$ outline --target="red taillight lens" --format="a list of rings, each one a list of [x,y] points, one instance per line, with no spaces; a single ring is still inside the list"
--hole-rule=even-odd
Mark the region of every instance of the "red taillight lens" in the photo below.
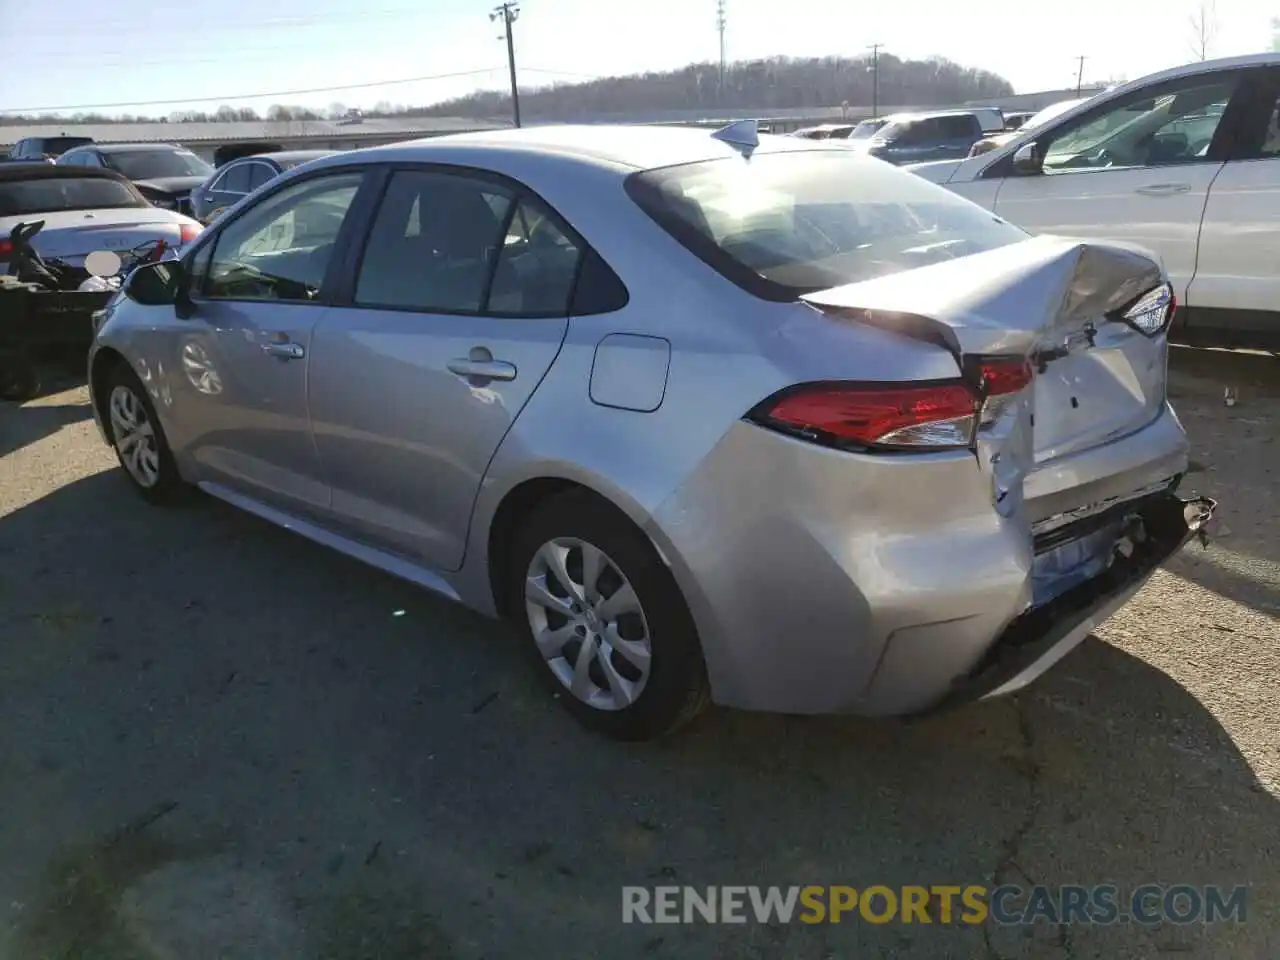
[[[822,383],[791,388],[757,408],[749,417],[758,423],[831,445],[894,449],[935,450],[968,446],[976,418],[981,408],[983,423],[991,422],[1001,405],[989,403],[990,399],[1014,395],[1032,382],[1032,366],[1024,359],[986,359],[976,363],[975,371],[985,385],[986,405],[977,388],[960,380],[917,384]]]
[[[13,252],[13,245],[11,241],[7,239],[0,239],[0,259],[8,259]]]
[[[201,225],[194,223],[182,223],[180,226],[180,243],[184,245],[196,239],[201,233],[203,229]]]

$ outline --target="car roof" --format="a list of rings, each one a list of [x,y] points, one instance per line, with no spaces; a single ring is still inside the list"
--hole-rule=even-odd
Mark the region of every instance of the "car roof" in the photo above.
[[[177,144],[162,142],[154,143],[125,143],[95,144],[96,149],[103,153],[119,153],[141,151],[153,151],[159,149],[182,150],[186,152],[187,148]]]
[[[308,150],[272,151],[253,154],[247,157],[238,158],[234,161],[230,161],[226,166],[246,160],[270,160],[279,162],[296,161],[302,162],[334,154],[340,151],[315,149],[317,150]]]
[[[43,162],[29,162],[17,161],[0,164],[0,183],[44,179],[98,179],[111,180],[127,184],[131,181],[117,172],[101,168],[60,165]]]
[[[708,160],[741,157],[741,149],[713,136],[714,129],[658,126],[601,124],[597,125],[552,125],[447,135],[338,153],[322,162],[327,166],[372,161],[387,162],[425,160],[447,162],[452,157],[473,156],[477,148],[510,156],[552,156],[587,165],[623,170],[643,170]],[[845,148],[802,138],[760,133],[754,154],[781,153]]]

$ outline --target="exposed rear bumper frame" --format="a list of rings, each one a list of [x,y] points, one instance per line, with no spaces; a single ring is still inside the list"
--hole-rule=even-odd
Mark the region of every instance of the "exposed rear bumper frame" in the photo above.
[[[927,715],[981,699],[1015,691],[1038,677],[1084,639],[1097,626],[1136,593],[1157,567],[1201,531],[1216,509],[1216,502],[1203,496],[1184,500],[1170,493],[1151,498],[1132,511],[1141,517],[1149,536],[1128,558],[1114,562],[1103,574],[1074,587],[1041,606],[1028,609],[1009,624],[979,663],[966,676],[959,678],[944,697],[915,716]]]

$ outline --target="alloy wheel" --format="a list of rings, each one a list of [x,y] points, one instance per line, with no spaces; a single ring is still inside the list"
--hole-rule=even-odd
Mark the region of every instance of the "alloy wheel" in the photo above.
[[[648,622],[636,591],[621,570],[602,550],[583,540],[565,537],[547,541],[533,555],[526,574],[525,604],[532,635],[543,659],[563,686],[577,699],[598,710],[617,711],[632,705],[642,692],[650,676],[651,646]]]
[[[160,458],[155,429],[149,418],[144,404],[134,391],[124,385],[117,385],[112,391],[109,402],[109,411],[113,437],[121,462],[134,480],[141,486],[149,489],[155,487],[160,478]]]

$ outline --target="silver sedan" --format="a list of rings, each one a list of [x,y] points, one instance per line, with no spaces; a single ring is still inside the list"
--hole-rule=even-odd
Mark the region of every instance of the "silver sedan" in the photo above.
[[[95,414],[134,488],[150,501],[167,504],[197,489],[517,626],[528,654],[566,707],[592,727],[622,739],[659,736],[691,718],[706,702],[770,711],[911,714],[1020,689],[1071,650],[1208,517],[1213,503],[1174,495],[1187,464],[1187,439],[1165,396],[1166,335],[1174,300],[1158,263],[1130,247],[1029,236],[967,200],[838,144],[762,135],[746,123],[721,130],[563,126],[448,137],[334,155],[290,173],[231,209],[177,262],[142,267],[107,310],[89,360]]]

